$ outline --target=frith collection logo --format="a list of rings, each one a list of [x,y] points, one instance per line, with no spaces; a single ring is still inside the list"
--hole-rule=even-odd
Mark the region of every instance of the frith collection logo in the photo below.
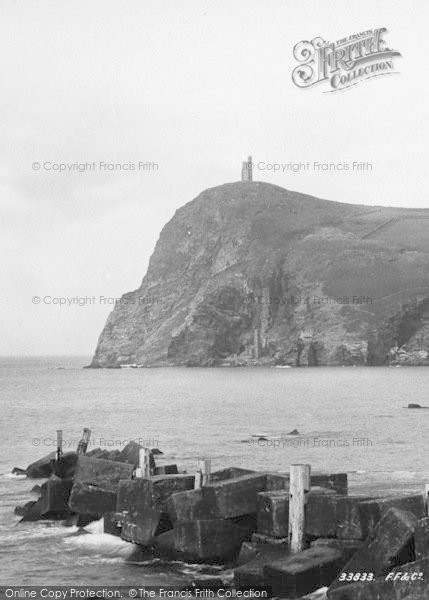
[[[395,73],[393,61],[394,57],[401,57],[400,53],[387,47],[383,35],[388,29],[380,28],[351,35],[332,43],[317,37],[310,41],[301,41],[294,46],[293,53],[295,59],[300,63],[293,71],[292,80],[298,87],[305,88],[324,82],[329,82],[331,88],[325,92],[334,92],[349,88],[371,78]]]

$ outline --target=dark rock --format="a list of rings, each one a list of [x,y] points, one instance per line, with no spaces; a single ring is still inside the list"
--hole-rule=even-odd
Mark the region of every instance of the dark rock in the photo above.
[[[40,495],[41,491],[41,486],[37,484],[35,485],[34,485],[30,491],[32,493]]]
[[[152,448],[151,450],[151,454],[154,456],[159,455],[163,455],[163,452],[157,448]]]
[[[291,433],[290,431],[288,435],[300,435],[297,429],[292,430]]]
[[[419,409],[423,407],[419,404],[413,403],[409,403],[408,406],[409,409]]]

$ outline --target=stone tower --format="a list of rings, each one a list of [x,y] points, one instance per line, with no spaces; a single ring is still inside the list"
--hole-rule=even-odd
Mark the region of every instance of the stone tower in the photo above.
[[[252,158],[253,157],[249,156],[247,161],[243,162],[242,164],[241,181],[244,182],[252,182],[252,171],[253,167],[252,162]]]

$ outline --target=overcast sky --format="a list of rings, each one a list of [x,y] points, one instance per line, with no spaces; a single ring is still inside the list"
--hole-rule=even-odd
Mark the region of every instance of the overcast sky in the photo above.
[[[250,152],[258,163],[370,161],[374,166],[372,172],[256,172],[255,178],[328,199],[351,203],[428,207],[428,132],[427,25],[429,21],[429,3],[425,0],[310,1],[274,0],[72,0],[2,0],[0,4],[0,61],[2,78],[0,156],[0,251],[3,283],[0,294],[0,354],[91,354],[111,307],[98,301],[100,296],[114,298],[139,286],[161,228],[178,208],[206,188],[240,179],[241,162]],[[292,83],[291,74],[296,63],[291,51],[297,42],[319,36],[332,41],[376,27],[386,27],[385,40],[403,55],[394,61],[398,75],[376,78],[338,94],[325,93],[327,85],[302,90]],[[60,172],[44,169],[44,162],[69,163],[119,163],[157,162],[159,170]],[[43,302],[45,297],[97,297],[95,305],[61,307]],[[35,294],[42,299],[40,304],[31,303]],[[36,161],[43,166],[38,171],[31,167]]]

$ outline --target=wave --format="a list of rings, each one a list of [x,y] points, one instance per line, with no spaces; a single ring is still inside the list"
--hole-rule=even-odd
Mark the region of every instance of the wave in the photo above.
[[[135,551],[135,545],[124,540],[116,536],[104,532],[104,518],[92,523],[85,527],[83,532],[78,532],[78,535],[71,536],[64,538],[64,543],[74,549],[78,549],[81,553],[100,556],[100,558],[113,557],[124,559],[132,555]]]
[[[27,479],[27,476],[24,474],[14,474],[11,472],[3,474],[2,473],[2,477],[6,479],[10,479],[17,480]]]

